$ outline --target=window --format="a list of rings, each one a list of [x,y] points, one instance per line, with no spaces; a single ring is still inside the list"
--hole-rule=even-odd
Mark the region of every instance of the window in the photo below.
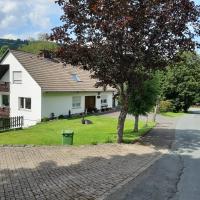
[[[30,110],[31,110],[31,98],[27,98],[21,97],[19,99],[19,109]]]
[[[72,97],[72,108],[80,108],[81,106],[81,97],[79,96],[74,96],[76,97]]]
[[[5,106],[9,106],[9,96],[7,95],[2,95],[2,105]]]
[[[102,99],[101,102],[101,104],[107,104],[107,99]]]
[[[108,97],[105,96],[101,97],[101,104],[107,104],[107,98]]]
[[[22,82],[22,72],[20,71],[13,71],[13,83],[16,84],[21,84]]]
[[[72,74],[72,80],[77,81],[75,82],[80,82],[81,81],[79,76],[76,74]]]
[[[31,107],[31,98],[25,98],[25,109],[29,109],[30,111]]]

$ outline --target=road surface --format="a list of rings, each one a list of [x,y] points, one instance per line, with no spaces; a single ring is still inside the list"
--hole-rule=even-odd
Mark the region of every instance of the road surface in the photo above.
[[[191,114],[187,114],[178,121],[176,127],[175,143],[171,152],[159,160],[152,166],[141,175],[134,180],[125,185],[120,189],[107,197],[107,200],[200,200],[200,110],[193,110]]]

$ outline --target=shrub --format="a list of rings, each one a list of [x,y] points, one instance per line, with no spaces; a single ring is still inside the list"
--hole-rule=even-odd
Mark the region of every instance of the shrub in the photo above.
[[[64,115],[60,115],[59,114],[58,119],[64,119],[65,118]]]
[[[173,104],[170,100],[166,100],[164,101],[160,101],[160,105],[159,108],[160,112],[169,112],[173,111]]]
[[[49,121],[49,118],[45,117],[43,118],[42,118],[41,122],[45,122]]]

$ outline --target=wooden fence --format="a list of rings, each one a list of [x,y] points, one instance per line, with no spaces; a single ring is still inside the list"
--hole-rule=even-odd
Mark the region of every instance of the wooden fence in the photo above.
[[[4,118],[0,118],[0,131],[10,130],[11,129],[15,129],[22,128],[24,123],[24,118],[22,116],[18,116],[16,117]]]

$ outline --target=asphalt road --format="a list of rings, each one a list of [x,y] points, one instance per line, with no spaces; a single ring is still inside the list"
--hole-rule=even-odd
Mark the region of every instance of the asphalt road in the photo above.
[[[200,110],[193,110],[191,114],[188,114],[180,119],[177,123],[175,133],[175,143],[171,152],[163,157],[159,160],[152,166],[134,180],[133,180],[114,193],[107,197],[107,200],[200,200]]]

